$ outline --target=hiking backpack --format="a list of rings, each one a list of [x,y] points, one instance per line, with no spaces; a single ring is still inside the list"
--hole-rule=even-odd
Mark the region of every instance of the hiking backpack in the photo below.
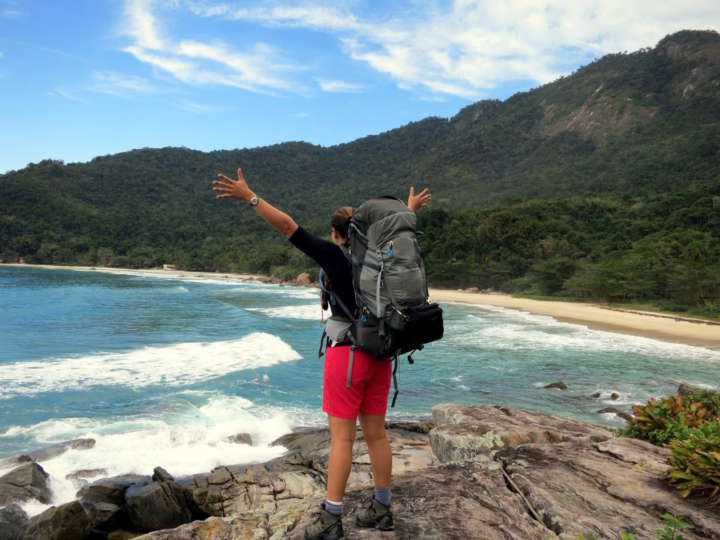
[[[347,382],[350,387],[354,348],[358,348],[379,359],[394,360],[393,379],[395,390],[391,407],[395,404],[398,392],[396,375],[398,355],[409,353],[408,362],[413,363],[412,353],[423,348],[424,344],[440,339],[444,332],[441,308],[435,303],[428,303],[427,278],[417,239],[415,214],[399,199],[392,197],[381,197],[369,200],[356,209],[350,222],[348,232],[349,247],[346,254],[350,258],[357,313],[352,314],[332,291],[326,288],[322,276],[320,280],[321,287],[332,303],[338,303],[348,319],[330,318],[324,334],[339,342],[346,340],[351,343]]]

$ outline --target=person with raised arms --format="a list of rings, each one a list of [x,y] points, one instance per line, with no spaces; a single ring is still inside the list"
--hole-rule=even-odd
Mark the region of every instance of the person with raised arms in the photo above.
[[[386,359],[377,359],[360,350],[355,350],[351,385],[345,385],[351,343],[332,341],[327,348],[324,369],[322,409],[328,416],[331,444],[328,464],[327,497],[317,518],[304,532],[307,539],[331,539],[344,537],[341,518],[343,498],[352,463],[352,453],[358,417],[371,460],[375,489],[369,508],[356,516],[356,524],[361,527],[373,527],[383,530],[392,530],[394,526],[390,500],[392,454],[385,427],[385,422],[391,378],[391,362]],[[248,185],[239,167],[236,181],[220,173],[212,185],[218,199],[237,199],[245,202],[267,223],[289,239],[292,244],[319,264],[327,277],[337,301],[329,303],[334,317],[345,317],[345,311],[355,312],[356,308],[351,263],[344,250],[348,237],[348,230],[354,209],[346,206],[336,210],[331,219],[331,242],[321,239],[305,231],[286,213],[276,208],[256,194]],[[413,212],[426,206],[432,198],[427,188],[416,195],[411,185],[407,206]]]

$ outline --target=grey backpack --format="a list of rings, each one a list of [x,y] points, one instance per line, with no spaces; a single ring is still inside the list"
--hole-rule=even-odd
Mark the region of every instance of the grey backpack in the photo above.
[[[349,226],[349,256],[351,261],[357,313],[350,313],[340,301],[341,307],[348,317],[346,338],[352,343],[348,369],[347,385],[350,385],[354,349],[359,348],[379,360],[394,361],[393,377],[395,392],[391,406],[394,406],[398,393],[396,376],[398,356],[422,349],[424,344],[440,339],[443,334],[442,310],[437,304],[428,302],[427,278],[417,239],[415,214],[401,201],[393,197],[382,197],[369,200],[356,209]],[[330,321],[328,329],[338,323]],[[407,360],[413,364],[412,353]]]

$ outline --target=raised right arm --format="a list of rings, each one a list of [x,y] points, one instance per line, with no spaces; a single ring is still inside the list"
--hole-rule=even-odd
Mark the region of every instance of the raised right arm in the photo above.
[[[237,169],[237,182],[233,180],[221,173],[218,174],[218,180],[213,181],[213,190],[217,193],[216,198],[223,199],[234,198],[249,203],[255,194],[249,187],[243,175],[241,168]],[[289,239],[299,227],[296,223],[288,214],[276,208],[262,198],[258,198],[258,204],[252,207],[266,222]]]

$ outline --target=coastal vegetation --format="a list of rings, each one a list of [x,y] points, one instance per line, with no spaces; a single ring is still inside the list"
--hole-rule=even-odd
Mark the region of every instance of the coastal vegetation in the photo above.
[[[655,444],[669,446],[671,451],[670,462],[670,482],[680,490],[683,497],[701,496],[716,504],[720,502],[720,393],[701,389],[691,389],[677,395],[659,399],[653,398],[644,405],[634,405],[632,418],[622,434],[631,437],[650,441]]]
[[[209,185],[218,170],[230,174],[240,164],[255,191],[288,212],[315,234],[327,235],[332,208],[386,193],[405,197],[410,183],[431,187],[434,207],[419,215],[430,282],[436,286],[488,288],[512,293],[649,305],[671,311],[720,318],[720,138],[719,33],[683,31],[664,38],[654,48],[605,56],[566,77],[503,101],[479,101],[449,119],[429,118],[382,134],[327,148],[296,141],[257,149],[200,152],[182,148],[142,149],[69,164],[49,159],[0,176],[0,261],[147,268],[173,262],[179,269],[263,273],[286,279],[314,268],[311,262],[262,225],[248,209],[215,200]]]

